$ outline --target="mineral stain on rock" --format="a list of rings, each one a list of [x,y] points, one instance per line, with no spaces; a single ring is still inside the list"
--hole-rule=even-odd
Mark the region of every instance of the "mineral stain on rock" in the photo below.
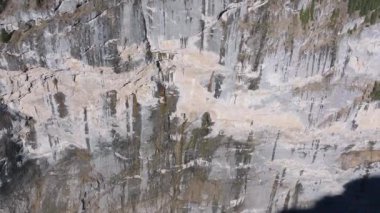
[[[344,153],[340,156],[340,158],[342,169],[346,170],[352,168],[356,168],[359,166],[365,166],[373,163],[380,162],[380,150],[359,150],[355,151],[351,151]]]
[[[54,95],[54,98],[57,105],[57,110],[60,118],[65,118],[68,114],[68,110],[66,104],[65,106],[66,97],[64,93],[60,92],[59,92]]]
[[[117,95],[117,91],[113,90],[107,92],[105,98],[106,103],[105,104],[105,109],[107,113],[107,114],[112,116],[116,114]]]

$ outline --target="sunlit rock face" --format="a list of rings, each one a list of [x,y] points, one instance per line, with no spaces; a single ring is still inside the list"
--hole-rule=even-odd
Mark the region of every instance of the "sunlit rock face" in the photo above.
[[[0,212],[277,212],[285,209],[311,207],[320,197],[342,193],[345,182],[360,177],[366,177],[379,174],[380,102],[380,26],[377,15],[380,5],[374,4],[369,8],[362,9],[356,1],[318,0],[170,0],[56,0],[0,1]]]

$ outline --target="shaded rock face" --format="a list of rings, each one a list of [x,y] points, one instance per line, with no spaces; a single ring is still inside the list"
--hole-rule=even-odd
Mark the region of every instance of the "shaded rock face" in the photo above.
[[[344,185],[344,193],[334,196],[327,196],[319,200],[316,205],[311,208],[305,209],[294,209],[287,211],[282,211],[285,213],[306,213],[329,212],[375,212],[380,207],[375,197],[378,197],[378,193],[380,188],[379,182],[379,178],[367,178],[369,177],[355,180]]]
[[[377,3],[363,9],[355,1],[281,0],[201,0],[197,1],[183,0],[124,0],[104,1],[100,0],[0,1],[0,212],[277,212],[282,210],[311,207],[318,197],[340,193],[345,183],[357,177],[379,175],[380,106],[378,101],[380,40]]]
[[[0,182],[1,188],[7,192],[13,188],[12,185],[14,176],[21,175],[22,171],[26,168],[22,165],[28,160],[26,156],[23,155],[23,145],[20,134],[21,128],[28,136],[29,141],[28,145],[33,146],[35,145],[35,131],[33,125],[33,119],[27,116],[21,115],[10,110],[7,105],[1,103],[0,130],[2,132],[0,140],[0,159],[1,157],[0,166]],[[33,163],[29,163],[30,167],[34,167]]]
[[[26,70],[33,67],[46,67],[56,69],[61,68],[67,58],[72,57],[84,61],[90,65],[97,66],[112,66],[117,72],[124,71],[126,64],[121,60],[118,45],[124,47],[136,43],[140,43],[146,40],[146,30],[145,21],[142,12],[141,1],[113,2],[98,1],[84,2],[78,2],[75,6],[72,11],[59,13],[59,7],[65,7],[66,1],[61,1],[55,5],[49,5],[47,11],[54,10],[57,14],[51,14],[39,23],[29,23],[26,29],[20,28],[14,31],[12,37],[6,45],[2,45],[2,58],[6,60],[1,64],[1,68],[11,70]],[[25,50],[29,53],[24,56]]]

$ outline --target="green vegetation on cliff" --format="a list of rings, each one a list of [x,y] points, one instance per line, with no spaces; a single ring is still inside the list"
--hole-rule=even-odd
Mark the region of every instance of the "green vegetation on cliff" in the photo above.
[[[349,0],[348,5],[348,10],[349,14],[352,14],[359,10],[359,16],[365,16],[365,21],[371,23],[369,24],[374,24],[377,20],[379,16],[380,12],[380,0]]]
[[[367,15],[374,10],[379,9],[380,7],[380,0],[349,0],[348,5],[348,12],[351,14],[355,12],[355,11],[359,11],[361,16],[363,16]]]
[[[375,82],[375,84],[373,90],[370,95],[371,99],[375,101],[376,101],[380,100],[380,82]]]
[[[302,8],[300,12],[300,19],[303,26],[304,27],[310,22],[308,21],[312,21],[314,18],[315,1],[316,0],[312,0],[311,5],[306,8],[307,9]]]

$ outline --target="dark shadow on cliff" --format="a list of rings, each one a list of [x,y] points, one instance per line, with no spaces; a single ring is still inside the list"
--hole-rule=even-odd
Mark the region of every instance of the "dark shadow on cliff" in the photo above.
[[[375,177],[373,178],[366,178],[358,179],[348,183],[344,186],[345,190],[343,194],[335,196],[331,196],[325,197],[318,201],[313,208],[309,209],[295,210],[297,209],[282,211],[282,213],[315,213],[319,212],[328,213],[371,213],[380,212],[380,177]]]
[[[40,165],[37,165],[36,160],[26,158],[24,154],[24,144],[19,133],[20,129],[29,130],[27,133],[29,135],[26,139],[25,143],[32,146],[34,145],[30,142],[35,140],[35,131],[32,123],[34,122],[32,117],[22,114],[9,108],[0,98],[0,204],[3,200],[3,197],[8,195],[28,182],[40,172],[39,169]]]

